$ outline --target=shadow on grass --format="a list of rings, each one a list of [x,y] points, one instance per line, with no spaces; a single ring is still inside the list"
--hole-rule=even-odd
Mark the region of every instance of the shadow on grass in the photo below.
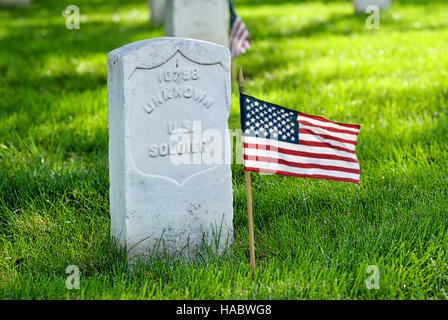
[[[81,21],[81,28],[70,30],[65,28],[65,19],[61,13],[71,2],[67,1],[63,3],[43,0],[34,2],[30,7],[22,8],[0,8],[0,19],[4,16],[10,25],[0,37],[0,47],[5,49],[0,53],[0,83],[14,88],[20,88],[27,87],[40,93],[48,92],[58,94],[66,91],[79,92],[106,85],[106,54],[110,51],[127,43],[147,38],[157,37],[163,34],[162,28],[150,26],[148,21],[127,23],[113,22],[112,17],[114,13],[126,13],[125,9],[133,9],[133,4],[109,1],[79,1],[75,3],[80,7],[81,15],[104,15],[101,21]],[[84,72],[77,69],[85,58],[94,55],[104,55],[104,64],[84,64]],[[141,8],[142,3],[133,2]]]

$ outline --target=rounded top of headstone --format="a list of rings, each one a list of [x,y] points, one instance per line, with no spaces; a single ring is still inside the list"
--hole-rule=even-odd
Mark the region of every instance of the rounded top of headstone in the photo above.
[[[125,45],[108,53],[108,60],[121,59],[129,63],[138,63],[139,67],[150,68],[154,68],[164,63],[168,57],[175,55],[178,52],[191,61],[201,64],[222,64],[225,68],[230,70],[230,53],[229,49],[223,46],[209,42],[200,40],[174,37],[163,37],[138,41],[131,43]]]

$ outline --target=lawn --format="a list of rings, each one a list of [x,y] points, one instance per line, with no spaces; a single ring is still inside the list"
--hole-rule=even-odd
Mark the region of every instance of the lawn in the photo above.
[[[362,172],[360,186],[349,183],[252,174],[257,270],[252,275],[248,262],[248,237],[244,173],[241,165],[233,164],[234,217],[235,239],[231,253],[223,259],[214,258],[192,264],[170,264],[156,260],[131,272],[123,255],[115,250],[110,240],[106,60],[108,52],[129,42],[162,36],[163,28],[149,26],[146,1],[77,0],[81,15],[80,30],[67,30],[62,12],[72,1],[36,0],[30,8],[0,9],[0,299],[448,299],[448,8],[446,1],[394,1],[393,8],[381,14],[380,30],[367,29],[365,23],[366,15],[354,15],[350,1],[314,1],[234,0],[236,9],[248,26],[254,47],[235,63],[244,67],[247,94],[312,115],[322,115],[335,121],[362,124],[357,150]],[[81,273],[80,290],[67,290],[65,268],[77,264]],[[380,289],[367,289],[366,267],[376,265],[380,273]],[[237,90],[233,91],[230,121],[231,128],[239,128],[239,110]]]

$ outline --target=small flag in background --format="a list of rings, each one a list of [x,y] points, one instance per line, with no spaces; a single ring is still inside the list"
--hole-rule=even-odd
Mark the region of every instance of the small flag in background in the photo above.
[[[308,115],[260,100],[244,94],[240,94],[241,121],[243,133],[244,167],[246,171],[256,171],[291,176],[334,180],[350,182],[360,184],[360,167],[355,151],[360,126],[334,122],[321,117]]]
[[[237,16],[232,2],[233,1],[229,0],[230,20],[230,45],[231,55],[232,59],[233,59],[242,54],[246,52],[251,46],[249,37],[249,33],[244,23],[241,18],[242,17]]]

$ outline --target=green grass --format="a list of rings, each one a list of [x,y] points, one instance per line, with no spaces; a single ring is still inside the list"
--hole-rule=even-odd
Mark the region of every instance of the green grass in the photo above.
[[[72,1],[35,1],[30,8],[0,9],[0,298],[7,299],[220,299],[448,299],[448,57],[446,46],[448,39],[448,4],[444,1],[394,1],[394,6],[382,14],[380,30],[370,30],[365,27],[365,15],[354,15],[349,1],[290,1],[234,0],[251,33],[253,48],[235,62],[246,70],[246,93],[307,113],[324,116],[337,121],[362,124],[357,151],[362,170],[361,186],[345,183],[253,174],[257,271],[253,277],[248,266],[248,239],[244,175],[241,165],[233,165],[234,215],[235,241],[231,254],[225,258],[200,261],[193,265],[169,264],[158,261],[130,272],[124,256],[116,251],[109,238],[107,94],[106,56],[109,51],[130,42],[164,35],[162,28],[149,27],[146,1],[77,1],[82,15],[80,30],[67,30],[61,13]],[[78,265],[81,272],[81,290],[68,291],[65,286],[65,268],[70,264]],[[368,290],[365,284],[369,264],[380,268],[380,290]],[[240,127],[236,90],[232,95],[231,128]]]

